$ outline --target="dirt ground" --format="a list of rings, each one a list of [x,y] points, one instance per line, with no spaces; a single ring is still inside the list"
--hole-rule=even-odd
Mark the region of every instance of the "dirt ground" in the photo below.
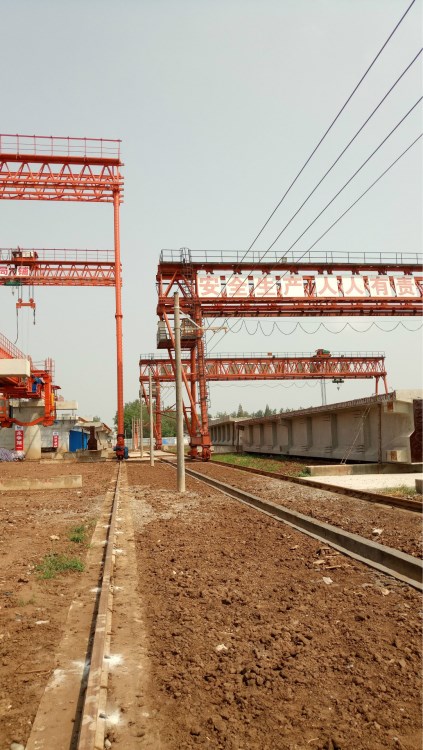
[[[139,747],[174,750],[202,747],[234,750],[381,750],[385,748],[416,750],[421,748],[421,684],[420,595],[409,587],[342,556],[319,543],[188,478],[186,494],[176,495],[176,475],[171,467],[128,466],[139,579],[138,590],[145,625],[150,678],[140,701]],[[250,490],[263,487],[264,479],[245,475]],[[398,529],[408,516],[396,514]],[[379,526],[382,510],[372,509]],[[397,533],[406,547],[407,531]],[[311,498],[302,502],[310,513]]]
[[[58,475],[82,474],[83,484],[81,489],[15,492],[0,492],[0,551],[1,559],[0,586],[0,750],[8,750],[12,741],[25,744],[46,683],[55,665],[55,653],[62,634],[70,602],[81,572],[64,572],[52,579],[41,580],[36,569],[46,555],[57,553],[84,560],[92,531],[107,488],[115,470],[114,464],[89,465],[85,464],[37,464],[28,462],[0,464],[1,478],[28,477],[42,477]],[[84,544],[69,541],[70,531],[81,524],[86,526],[88,535]]]
[[[396,508],[391,508],[327,491],[290,483],[211,464],[197,463],[191,467],[196,471],[210,475],[221,481],[229,483],[273,502],[334,525],[386,545],[419,557],[422,553],[422,516],[416,513]]]

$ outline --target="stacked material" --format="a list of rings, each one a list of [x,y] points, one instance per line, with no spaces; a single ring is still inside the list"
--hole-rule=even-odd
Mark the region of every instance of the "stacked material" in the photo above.
[[[3,448],[0,448],[0,462],[3,461],[9,462],[14,461],[24,460],[26,454],[22,451],[16,451]]]

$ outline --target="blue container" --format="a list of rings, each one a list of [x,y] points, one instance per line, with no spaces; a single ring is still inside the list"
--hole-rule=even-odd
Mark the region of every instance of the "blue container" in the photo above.
[[[79,449],[87,449],[88,439],[88,434],[80,430],[70,430],[69,435],[69,451],[74,452]]]

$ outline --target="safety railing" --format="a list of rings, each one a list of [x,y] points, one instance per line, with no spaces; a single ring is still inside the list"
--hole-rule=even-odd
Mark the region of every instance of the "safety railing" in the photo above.
[[[190,250],[186,248],[180,249],[162,249],[160,256],[160,263],[168,262],[197,264],[206,263],[242,264],[249,265],[262,264],[267,266],[277,264],[292,264],[301,263],[313,265],[323,264],[325,265],[338,264],[353,265],[423,265],[423,254],[418,252],[404,251],[395,251],[391,252],[377,251],[350,252],[346,251],[316,251],[283,253],[276,251],[267,252],[251,251],[246,254],[245,251],[229,250]]]
[[[17,359],[26,359],[27,357],[23,352],[18,349],[15,345],[2,334],[0,332],[0,358],[4,358],[4,353],[8,354],[10,358]]]
[[[378,358],[385,358],[385,352],[377,351],[353,351],[355,352],[343,351],[331,352],[328,354],[317,354],[315,350],[314,352],[248,352],[214,353],[206,359],[232,359],[236,360],[243,359],[249,360],[260,359],[271,359],[281,358],[285,359],[289,358],[293,359],[300,358],[329,359],[332,358],[359,358],[363,359]],[[166,355],[156,351],[156,353],[140,354],[139,359],[143,360],[161,361],[165,359],[170,360]]]
[[[0,248],[0,261],[10,261],[16,259],[24,261],[38,260],[43,261],[58,261],[95,262],[107,262],[114,263],[115,259],[115,255],[114,250],[63,249],[53,249],[21,248]]]
[[[120,140],[110,139],[79,138],[59,136],[47,136],[16,134],[0,134],[0,154],[10,154],[26,156],[31,155],[39,156],[70,157],[99,158],[120,160]]]

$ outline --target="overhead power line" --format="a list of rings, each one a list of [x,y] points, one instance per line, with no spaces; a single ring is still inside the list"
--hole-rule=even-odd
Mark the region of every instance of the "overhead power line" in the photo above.
[[[290,225],[308,201],[349,148],[353,143],[387,98],[422,53],[423,49],[422,47],[409,64],[386,93],[364,122],[328,169],[308,195],[283,228],[276,239],[263,254],[260,258],[260,262],[261,262],[275,243]]]
[[[416,1],[412,1],[391,32],[386,40],[370,64],[337,114],[334,118],[325,132],[285,192],[282,197],[265,222],[245,253],[245,257],[252,248],[276,212],[283,202],[298,179],[333,127],[374,65],[389,42]]]
[[[242,263],[253,246],[295,183],[334,125],[382,52],[415,2],[415,0],[413,0],[404,13],[385,42],[340,110],[298,173],[277,205],[239,262]],[[326,172],[283,228],[276,239],[267,249],[261,257],[260,260],[264,258],[275,243],[288,227],[320,185],[332,170],[365,127],[384,102],[418,58],[422,52],[421,48],[415,56],[392,85],[374,109]],[[230,275],[228,281],[234,276],[235,270]],[[212,324],[216,321],[213,319]]]
[[[329,232],[362,198],[380,181],[401,158],[422,138],[423,134],[422,132],[378,177],[345,211],[331,224],[328,228],[305,252],[306,254]]]
[[[422,137],[423,133],[421,133],[377,178],[376,178],[366,190],[362,192],[358,198],[347,208],[309,248],[304,252],[302,257],[308,253],[345,215],[382,179],[412,148]],[[229,327],[212,347],[208,349],[208,352],[212,352],[223,339],[231,329]],[[226,317],[225,326],[229,320]]]
[[[414,110],[422,100],[423,96],[421,96],[380,143],[340,189],[334,196],[324,207],[313,220],[291,245],[286,252],[287,253],[292,249],[308,230],[320,217],[326,210],[344,190],[387,141]],[[284,230],[282,230],[271,244],[266,252],[268,252],[276,243],[282,234]]]

